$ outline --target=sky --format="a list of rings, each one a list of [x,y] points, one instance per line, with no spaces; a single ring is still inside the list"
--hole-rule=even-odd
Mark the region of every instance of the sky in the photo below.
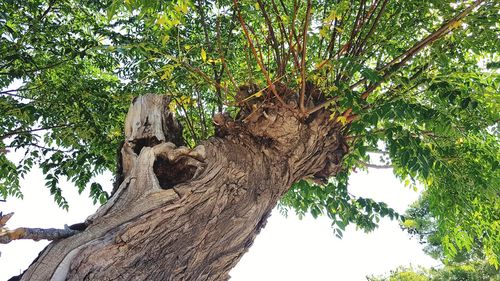
[[[378,275],[386,273],[401,265],[439,266],[439,262],[425,255],[422,251],[421,245],[400,229],[398,223],[385,218],[381,220],[379,228],[368,234],[356,230],[354,226],[348,226],[343,239],[336,238],[332,231],[328,217],[314,218],[307,216],[301,220],[290,211],[288,217],[283,216],[275,209],[267,224],[248,252],[231,272],[231,281],[278,280],[297,281],[366,280],[365,276],[373,274]],[[61,228],[66,224],[80,223],[97,209],[88,197],[88,189],[79,195],[76,188],[67,182],[62,182],[63,194],[69,201],[69,211],[62,210],[54,203],[48,189],[44,187],[43,177],[40,169],[33,169],[21,182],[23,192],[25,196],[23,200],[12,198],[0,203],[0,212],[16,212],[7,225],[11,229],[22,226],[47,228],[52,227]],[[407,206],[418,198],[418,193],[404,186],[393,175],[391,170],[370,169],[368,174],[364,172],[357,172],[351,177],[349,191],[354,195],[373,198],[377,201],[384,201],[397,211],[404,212]],[[5,280],[23,271],[46,245],[47,241],[23,241],[13,241],[6,245],[0,244],[0,281]],[[98,179],[102,185],[111,188],[111,176],[107,174]]]

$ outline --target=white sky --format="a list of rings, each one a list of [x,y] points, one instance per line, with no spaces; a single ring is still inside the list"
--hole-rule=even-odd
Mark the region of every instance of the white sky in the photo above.
[[[250,250],[231,273],[232,281],[267,280],[271,281],[278,280],[296,281],[311,280],[315,281],[338,280],[366,280],[365,275],[386,273],[400,265],[412,265],[435,266],[439,263],[423,253],[417,241],[409,239],[408,235],[401,231],[397,223],[386,219],[381,220],[380,228],[369,234],[355,230],[354,226],[347,228],[342,241],[333,235],[328,218],[324,217],[316,219],[308,216],[301,220],[291,213],[287,219],[274,211],[266,226],[258,237]],[[79,196],[75,188],[66,182],[62,183],[64,194],[70,203],[69,213],[57,207],[44,185],[43,177],[39,169],[34,169],[22,182],[22,189],[25,195],[24,200],[10,199],[5,203],[0,202],[0,211],[16,213],[7,226],[12,229],[19,226],[36,227],[61,227],[65,224],[70,224],[84,221],[86,217],[94,212],[96,208],[88,197],[88,190]],[[351,177],[350,192],[358,196],[370,197],[387,203],[398,211],[403,212],[406,206],[418,198],[418,194],[403,186],[392,174],[391,170],[370,170],[369,175],[361,171]],[[0,245],[0,280],[5,280],[23,271],[46,245],[47,241],[15,241],[5,245]],[[104,186],[111,186],[109,175],[99,180]]]

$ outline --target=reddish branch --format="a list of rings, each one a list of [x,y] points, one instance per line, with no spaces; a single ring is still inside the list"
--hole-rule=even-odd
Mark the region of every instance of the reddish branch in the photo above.
[[[273,94],[283,106],[287,104],[284,101],[277,92],[261,59],[259,59],[259,56],[253,44],[253,42],[250,36],[245,23],[242,17],[240,10],[238,6],[238,2],[237,0],[233,0],[234,5],[238,15],[238,17],[246,38],[248,42],[254,56],[261,70],[264,75],[269,86]]]
[[[300,108],[301,113],[305,113],[304,105],[306,86],[306,72],[305,74],[306,69],[307,43],[307,32],[311,14],[311,8],[312,4],[311,0],[308,0],[307,4],[306,17],[303,30],[302,50],[301,71],[301,83],[302,85],[300,95],[299,110]]]

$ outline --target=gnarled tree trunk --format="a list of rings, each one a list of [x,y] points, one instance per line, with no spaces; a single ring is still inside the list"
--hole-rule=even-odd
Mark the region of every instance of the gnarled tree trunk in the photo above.
[[[340,162],[347,149],[339,131],[341,126],[331,121],[328,111],[319,111],[305,118],[296,111],[296,102],[285,105],[269,104],[235,121],[224,115],[218,115],[214,120],[219,135],[203,142],[193,149],[182,147],[180,126],[168,110],[168,98],[155,95],[145,95],[134,100],[126,120],[126,139],[122,149],[122,183],[108,202],[86,221],[87,228],[76,235],[51,243],[22,276],[22,280],[228,280],[229,273],[252,243],[280,198],[294,182],[304,178],[325,178],[339,172]]]

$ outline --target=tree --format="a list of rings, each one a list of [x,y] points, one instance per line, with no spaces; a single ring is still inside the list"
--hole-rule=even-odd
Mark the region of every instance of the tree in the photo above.
[[[472,241],[466,248],[462,245],[451,245],[456,251],[453,256],[447,255],[445,253],[445,247],[450,247],[450,245],[443,243],[443,238],[444,232],[440,230],[437,223],[438,219],[431,214],[429,208],[429,202],[425,193],[419,200],[412,204],[405,214],[405,220],[401,224],[402,228],[415,238],[417,238],[421,244],[425,245],[424,252],[430,256],[441,261],[446,264],[457,264],[474,261],[480,261],[484,262],[486,256],[483,250],[485,246],[481,244],[481,240]]]
[[[398,281],[403,280],[482,280],[486,281],[495,280],[499,280],[498,269],[486,261],[481,241],[474,241],[469,249],[457,245],[453,245],[458,251],[452,258],[444,254],[445,248],[450,246],[443,243],[442,234],[437,225],[437,220],[429,211],[429,204],[425,192],[423,196],[408,209],[405,214],[405,219],[401,226],[413,236],[419,239],[421,243],[425,245],[424,250],[430,256],[440,259],[445,265],[440,268],[432,268],[428,269],[424,268],[400,267],[390,272],[389,276],[370,276],[366,278],[373,281],[390,280]]]
[[[373,281],[387,281],[385,280],[394,281],[428,281],[426,280],[443,281],[467,280],[474,281],[496,281],[500,279],[498,275],[498,270],[494,267],[485,263],[477,262],[467,262],[467,263],[456,265],[447,265],[442,268],[436,269],[418,269],[401,267],[391,272],[390,276],[386,277],[377,277],[371,276],[366,279]]]
[[[5,87],[18,78],[24,82],[22,88],[1,91],[0,162],[2,196],[23,196],[17,180],[36,164],[44,170],[48,186],[59,206],[68,207],[57,185],[60,176],[69,177],[82,192],[89,184],[91,197],[105,204],[83,224],[59,230],[20,229],[9,231],[4,228],[0,238],[5,243],[17,238],[55,239],[26,271],[20,280],[106,280],[110,279],[163,280],[224,280],[264,225],[271,209],[280,201],[283,209],[329,215],[338,237],[349,222],[368,231],[374,229],[380,216],[401,217],[383,203],[351,196],[347,189],[349,172],[372,165],[370,152],[380,153],[406,184],[424,183],[429,197],[429,210],[437,219],[447,256],[479,240],[491,263],[498,264],[500,234],[498,223],[499,150],[498,143],[498,7],[497,1],[407,1],[387,0],[261,1],[253,2],[196,0],[155,3],[151,1],[27,1],[0,2],[2,29],[0,86]],[[118,164],[115,191],[108,195],[91,177]],[[8,149],[25,149],[26,157],[16,164],[6,159]],[[123,109],[133,99],[126,119]],[[121,135],[121,123],[125,121],[125,134]],[[3,227],[9,215],[0,218]],[[121,149],[115,162],[116,146]]]

